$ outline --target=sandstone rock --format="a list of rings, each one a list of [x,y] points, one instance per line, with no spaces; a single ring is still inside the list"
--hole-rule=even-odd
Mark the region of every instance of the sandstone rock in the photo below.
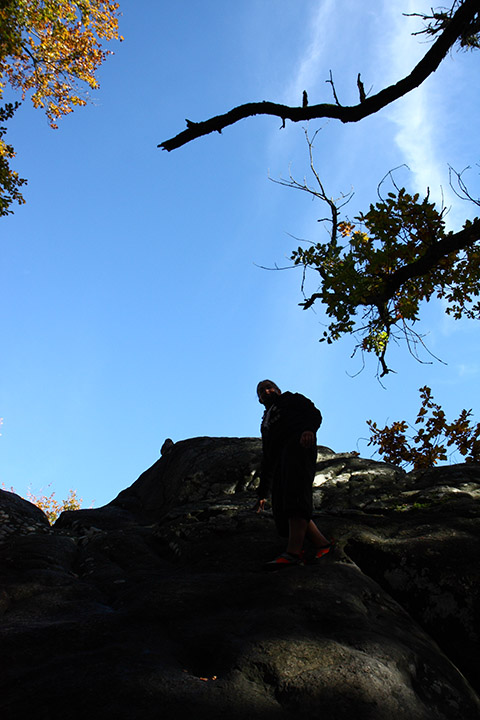
[[[131,487],[122,491],[109,505],[125,508],[138,515],[157,519],[166,513],[171,507],[219,496],[223,494],[227,495],[254,488],[261,460],[261,441],[256,438],[215,438],[201,437],[175,443],[151,468],[141,475]]]
[[[473,683],[477,683],[480,676],[480,568],[478,559],[480,555],[480,466],[467,464],[408,474],[395,497],[393,488],[383,496],[384,511],[381,517],[364,518],[350,534],[346,544],[346,552],[368,575],[376,580],[433,636],[442,648]]]
[[[425,474],[407,474],[397,468],[321,448],[315,494],[319,525],[337,539],[336,550],[320,564],[265,574],[262,565],[282,548],[269,513],[253,514],[254,491],[261,449],[258,439],[198,438],[175,444],[129,488],[103,508],[63,513],[53,528],[23,535],[19,532],[6,536],[0,546],[0,636],[4,665],[0,679],[0,712],[6,720],[78,718],[181,719],[194,715],[215,718],[292,718],[325,717],[331,720],[460,720],[479,720],[480,703],[465,674],[479,691],[475,649],[478,645],[478,468],[458,466]],[[15,506],[25,510],[24,523],[31,521],[29,503]]]
[[[50,532],[50,524],[45,514],[36,506],[12,492],[0,490],[0,543],[8,537],[12,535],[24,535],[41,532]]]

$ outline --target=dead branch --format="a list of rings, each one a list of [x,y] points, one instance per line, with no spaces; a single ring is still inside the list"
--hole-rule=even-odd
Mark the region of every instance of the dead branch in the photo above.
[[[344,123],[357,122],[370,115],[374,114],[420,85],[435,71],[457,40],[461,38],[466,28],[474,22],[478,13],[478,0],[464,0],[450,19],[435,42],[409,75],[394,84],[367,98],[362,102],[352,106],[343,106],[338,104],[324,103],[302,107],[293,107],[268,101],[246,103],[234,108],[228,112],[200,122],[187,121],[187,129],[172,138],[157,145],[166,151],[172,151],[198,138],[213,132],[220,132],[225,128],[243,119],[259,115],[269,115],[281,118],[284,126],[286,119],[294,122],[307,121],[312,119],[327,118],[337,119]]]

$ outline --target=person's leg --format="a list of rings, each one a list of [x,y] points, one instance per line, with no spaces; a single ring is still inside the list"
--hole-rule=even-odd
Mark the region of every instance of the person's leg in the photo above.
[[[313,545],[318,549],[330,546],[330,544],[328,540],[321,532],[313,521],[297,516],[289,518],[289,535],[286,551],[291,554],[298,555],[302,552],[305,535]]]
[[[306,536],[311,543],[317,548],[325,547],[330,545],[328,540],[321,532],[316,525],[313,520],[310,520],[306,528]]]
[[[289,517],[288,524],[288,542],[286,551],[273,560],[265,564],[267,569],[274,569],[291,566],[300,565],[304,563],[306,558],[303,552],[303,546],[306,535],[314,547],[314,557],[308,556],[307,562],[312,563],[318,562],[324,555],[328,554],[331,549],[332,545],[320,531],[312,520],[308,520],[299,516]]]
[[[282,566],[298,564],[303,562],[303,547],[306,533],[318,553],[321,548],[329,547],[329,542],[310,519],[313,510],[312,493],[312,487],[315,469],[316,453],[315,448],[305,449],[296,442],[288,444],[284,449],[274,477],[272,492],[272,506],[274,517],[278,532],[282,536],[288,535],[288,541],[286,551],[273,561],[266,565],[271,569]]]
[[[289,517],[289,536],[286,551],[291,554],[296,555],[300,555],[302,551],[306,532],[309,525],[309,521],[301,517]]]

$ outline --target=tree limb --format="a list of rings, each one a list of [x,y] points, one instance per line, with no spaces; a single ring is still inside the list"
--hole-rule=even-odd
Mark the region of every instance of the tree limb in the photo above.
[[[313,119],[326,118],[337,119],[344,123],[357,122],[364,118],[377,112],[420,85],[435,71],[464,30],[467,25],[473,22],[478,12],[478,0],[464,0],[436,41],[408,76],[382,90],[378,93],[353,106],[343,106],[338,104],[324,103],[302,107],[292,107],[268,101],[246,103],[236,107],[228,112],[197,123],[187,120],[187,129],[170,139],[157,145],[168,152],[176,149],[199,137],[215,132],[221,133],[222,129],[248,117],[259,115],[269,115],[281,118],[284,125],[286,119],[293,122],[306,121]]]
[[[387,277],[379,294],[367,296],[362,304],[383,304],[388,301],[403,284],[409,280],[417,277],[426,275],[437,266],[440,260],[471,245],[480,239],[480,218],[476,218],[470,225],[458,232],[447,235],[430,246],[426,252],[418,259],[401,267]]]
[[[379,312],[394,295],[397,290],[407,281],[427,274],[438,265],[439,261],[454,252],[464,249],[480,239],[480,218],[476,218],[469,226],[456,233],[448,235],[436,242],[418,259],[399,268],[389,276],[386,276],[379,292],[365,296],[360,303],[365,306],[372,305],[376,306]],[[303,302],[299,303],[305,310],[310,308],[318,299],[322,299],[322,293],[315,292]]]

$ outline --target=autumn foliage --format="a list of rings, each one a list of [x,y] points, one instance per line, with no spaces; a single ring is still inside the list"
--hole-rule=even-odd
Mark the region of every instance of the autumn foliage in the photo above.
[[[70,490],[67,498],[59,502],[55,498],[55,492],[53,492],[49,495],[44,495],[36,496],[29,491],[27,493],[27,499],[33,504],[40,508],[45,514],[52,525],[60,514],[65,511],[77,510],[81,508],[82,498],[78,498],[76,490]]]
[[[83,500],[77,496],[77,490],[70,490],[67,498],[59,502],[55,498],[55,492],[51,492],[50,495],[35,495],[28,489],[26,499],[30,502],[35,505],[43,511],[52,525],[58,517],[63,511],[76,510],[80,509],[82,504]],[[2,489],[5,490],[7,489],[4,483],[2,483]],[[10,492],[15,493],[15,489],[11,486]]]
[[[99,87],[95,73],[110,51],[102,49],[101,40],[118,39],[118,3],[100,0],[16,0],[5,4],[0,10],[0,78],[6,81],[24,97],[28,91],[32,91],[32,101],[35,107],[44,108],[53,128],[57,118],[72,111],[74,106],[87,104],[78,85],[83,83],[93,89]]]
[[[35,107],[44,109],[51,126],[55,129],[58,118],[71,112],[75,106],[85,105],[87,101],[86,88],[97,89],[99,84],[95,74],[102,63],[111,52],[103,49],[102,42],[121,38],[118,32],[118,3],[106,0],[0,0],[0,101],[3,97],[7,83],[24,98],[28,92]],[[19,188],[24,182],[9,166],[9,161],[14,155],[14,149],[2,139],[6,128],[0,127],[0,216],[10,213],[9,207],[13,201],[20,203],[24,201]],[[12,116],[17,106],[9,102],[0,111],[0,121],[4,122]]]
[[[294,264],[317,270],[321,278],[321,288],[302,304],[308,308],[317,300],[321,301],[331,321],[321,340],[331,343],[345,334],[355,334],[358,340],[357,349],[377,355],[384,375],[390,371],[384,358],[390,341],[405,338],[411,352],[422,339],[413,326],[419,321],[421,304],[435,297],[444,301],[446,312],[456,318],[480,319],[480,249],[478,219],[466,221],[463,229],[455,234],[446,232],[443,212],[426,196],[422,200],[418,194],[411,195],[403,188],[395,189],[352,221],[337,222],[337,214],[332,220],[332,229],[328,243],[314,243],[307,247],[298,247],[291,255]]]
[[[397,465],[411,465],[415,469],[431,467],[442,461],[447,461],[449,453],[457,450],[467,463],[480,461],[480,423],[470,425],[471,410],[462,410],[458,418],[452,422],[448,422],[444,412],[439,405],[434,402],[430,388],[425,386],[420,388],[421,406],[415,423],[418,427],[413,435],[408,435],[409,425],[404,421],[397,421],[381,429],[371,420],[367,421],[371,434],[368,445],[377,445],[379,453],[385,461]]]

